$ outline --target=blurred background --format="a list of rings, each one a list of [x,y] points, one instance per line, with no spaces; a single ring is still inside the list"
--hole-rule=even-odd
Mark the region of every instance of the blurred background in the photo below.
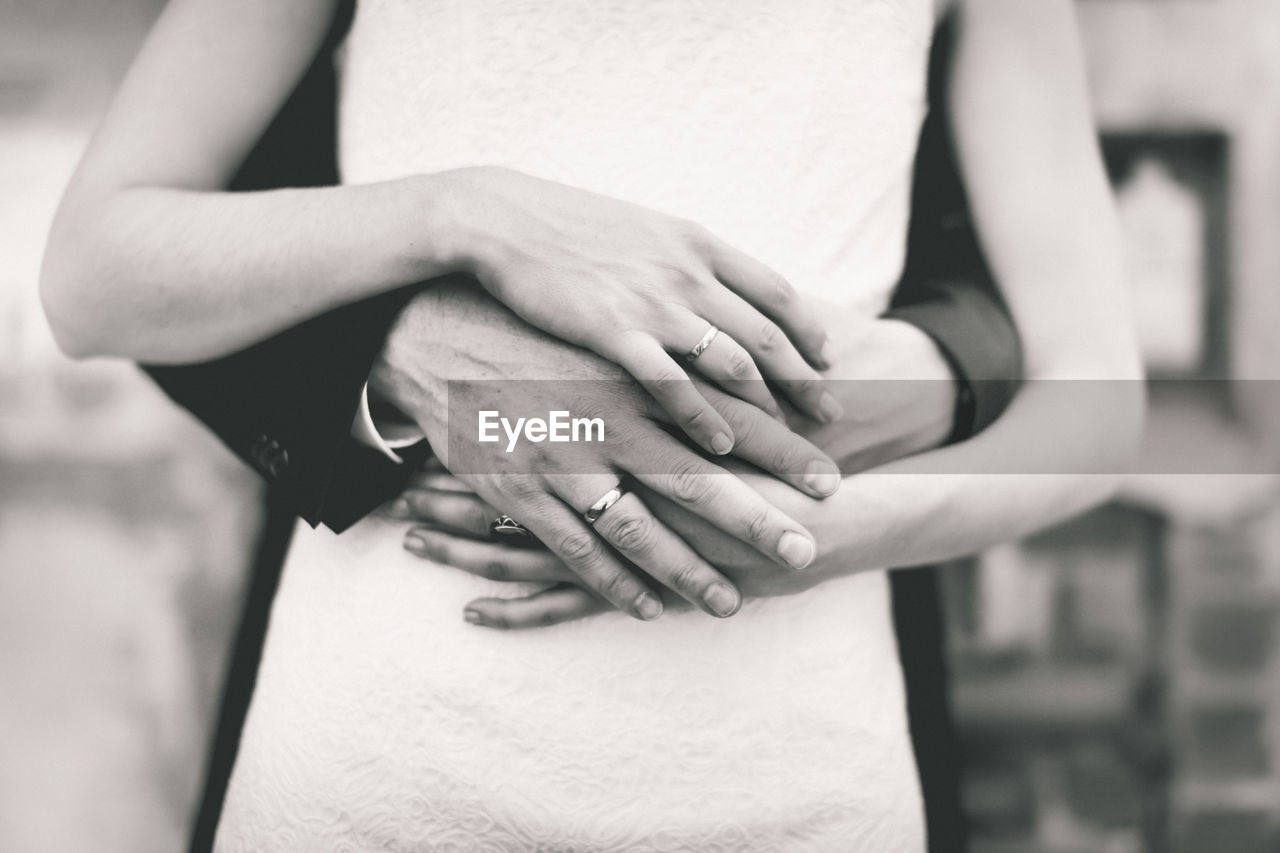
[[[259,522],[258,480],[127,364],[68,362],[57,353],[41,316],[35,285],[44,237],[63,183],[162,0],[0,0],[0,851],[168,851],[181,849],[198,785],[224,660]],[[1136,475],[1112,504],[1045,534],[951,566],[946,579],[954,691],[966,752],[965,805],[973,826],[975,853],[1280,852],[1280,482],[1269,474]],[[1280,2],[1274,0],[1079,0],[1102,144],[1117,189],[1146,357],[1153,376],[1181,380],[1155,387],[1143,471],[1185,470],[1176,456],[1196,447],[1202,470],[1275,472],[1280,413],[1241,379],[1280,379]]]

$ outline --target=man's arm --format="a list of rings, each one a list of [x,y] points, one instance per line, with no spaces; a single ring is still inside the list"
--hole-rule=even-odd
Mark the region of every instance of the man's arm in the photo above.
[[[413,292],[402,290],[337,309],[230,356],[202,364],[145,368],[169,395],[212,429],[234,452],[268,479],[298,514],[309,522],[341,530],[402,489],[409,467],[395,464],[351,437],[350,427],[366,377],[398,312]],[[911,323],[932,339],[956,376],[961,395],[966,384],[974,391],[973,421],[952,422],[948,411],[921,413],[922,419],[944,419],[957,439],[980,430],[1006,407],[1021,371],[1018,338],[988,274],[968,219],[943,117],[935,109],[925,124],[918,154],[907,267],[887,317]],[[349,25],[352,4],[346,2],[326,46],[243,167],[235,183],[235,189],[325,185],[336,182],[334,105],[336,90],[331,53]],[[935,42],[933,68],[947,40],[941,31]],[[931,447],[941,436],[926,438],[919,439]]]
[[[945,97],[943,74],[950,59],[953,24],[950,16],[937,28],[930,60],[929,98],[933,107],[922,128],[916,159],[906,264],[888,312],[876,321],[855,314],[839,320],[837,307],[827,317],[841,332],[833,337],[838,356],[826,375],[833,393],[853,417],[833,426],[816,425],[800,417],[792,423],[831,455],[847,474],[971,438],[993,423],[1011,403],[1022,374],[1022,345],[1009,313],[997,289],[974,230],[951,141],[951,126],[942,104]]]
[[[945,16],[936,30],[929,59],[928,100],[932,106],[922,129],[915,164],[906,267],[886,317],[911,323],[930,337],[948,363],[957,382],[955,417],[949,441],[955,442],[976,435],[997,419],[1010,404],[1022,376],[1021,340],[993,279],[969,215],[968,203],[953,149],[949,113],[944,107],[946,71],[950,66],[955,27],[953,13]]]
[[[402,487],[408,467],[395,464],[351,438],[350,429],[362,387],[396,315],[415,291],[405,288],[329,312],[229,356],[200,364],[176,366],[142,366],[168,395],[207,425],[229,448],[266,479],[295,513],[313,525],[324,523],[337,530],[345,528]],[[343,1],[323,49],[239,171],[231,187],[237,191],[336,184],[336,80],[331,54],[348,29],[355,4]]]

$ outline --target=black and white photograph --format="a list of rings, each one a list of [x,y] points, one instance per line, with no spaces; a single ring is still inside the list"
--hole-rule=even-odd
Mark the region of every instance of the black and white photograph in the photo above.
[[[1245,0],[0,0],[0,851],[36,853],[1280,853],[1280,1]]]

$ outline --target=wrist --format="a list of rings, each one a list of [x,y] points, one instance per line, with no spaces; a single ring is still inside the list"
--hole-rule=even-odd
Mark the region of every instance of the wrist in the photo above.
[[[381,349],[371,365],[367,386],[372,400],[390,405],[425,428],[421,421],[421,413],[437,411],[447,398],[445,381],[439,378],[435,369],[444,354],[435,351],[441,339],[439,328],[433,328],[436,318],[432,309],[439,301],[437,289],[426,289],[415,296],[396,317],[391,326]]]
[[[815,504],[801,520],[813,535],[817,546],[817,555],[814,562],[806,571],[812,573],[822,581],[838,578],[854,573],[863,562],[857,558],[861,539],[866,532],[862,524],[850,524],[848,519],[858,517],[849,496],[844,495],[845,490],[854,491],[858,477],[847,477],[840,490],[833,495]]]
[[[956,380],[950,366],[933,339],[911,323],[890,319],[870,319],[859,317],[840,317],[836,363],[826,374],[832,390],[847,412],[857,412],[856,428],[845,422],[830,428],[806,429],[806,433],[846,471],[861,470],[905,456],[942,446],[952,432],[956,405]]]
[[[424,191],[432,195],[437,227],[443,235],[439,249],[443,262],[451,271],[465,273],[483,282],[490,280],[496,270],[511,253],[510,239],[511,227],[502,225],[510,218],[510,205],[501,186],[511,170],[492,166],[458,168],[423,177],[429,187]]]
[[[962,392],[964,388],[949,358],[933,338],[920,328],[909,322],[895,319],[883,319],[878,322],[886,336],[903,356],[900,369],[902,377],[914,381],[918,403],[913,409],[916,414],[915,424],[917,449],[930,449],[942,446],[950,441],[956,428],[956,414],[963,406]]]

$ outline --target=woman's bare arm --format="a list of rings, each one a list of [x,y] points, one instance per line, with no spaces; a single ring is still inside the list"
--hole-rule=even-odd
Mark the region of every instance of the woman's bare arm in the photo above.
[[[958,26],[949,100],[961,168],[982,246],[1023,340],[1026,382],[1007,410],[994,424],[968,441],[905,458],[845,478],[839,492],[825,502],[812,501],[765,477],[751,477],[752,484],[778,506],[810,525],[819,544],[821,575],[925,563],[964,555],[1035,531],[1101,502],[1112,493],[1140,436],[1145,406],[1141,366],[1130,320],[1118,225],[1093,126],[1072,6],[1068,0],[954,0]],[[838,424],[810,435],[825,449]]]
[[[116,355],[156,362],[193,361],[228,353],[338,304],[448,270],[441,249],[449,232],[439,212],[441,195],[423,178],[366,186],[230,194],[222,191],[312,60],[327,31],[336,5],[332,0],[173,0],[162,14],[92,142],[68,190],[52,230],[42,277],[42,296],[59,344],[74,355]]]
[[[957,0],[958,31],[949,102],[961,166],[982,244],[1024,342],[1027,383],[1002,418],[974,439],[848,477],[833,503],[813,509],[831,519],[833,528],[854,531],[840,547],[841,557],[857,568],[915,564],[964,554],[1032,532],[1109,497],[1140,435],[1144,412],[1140,362],[1130,323],[1118,226],[1091,119],[1081,51],[1069,0]]]
[[[669,353],[688,353],[714,323],[723,332],[694,365],[706,378],[768,412],[779,411],[762,377],[778,379],[794,405],[824,422],[840,417],[839,403],[817,381],[827,338],[816,313],[780,275],[687,220],[500,167],[463,168],[361,186],[228,194],[225,185],[313,58],[334,15],[334,0],[174,0],[162,14],[71,184],[52,231],[42,278],[42,296],[57,340],[73,356],[114,355],[155,362],[197,361],[228,354],[331,307],[450,272],[468,273],[527,322],[618,364],[643,383],[679,426],[706,451],[722,454],[732,450],[734,435],[721,414],[686,380],[685,370]]]

